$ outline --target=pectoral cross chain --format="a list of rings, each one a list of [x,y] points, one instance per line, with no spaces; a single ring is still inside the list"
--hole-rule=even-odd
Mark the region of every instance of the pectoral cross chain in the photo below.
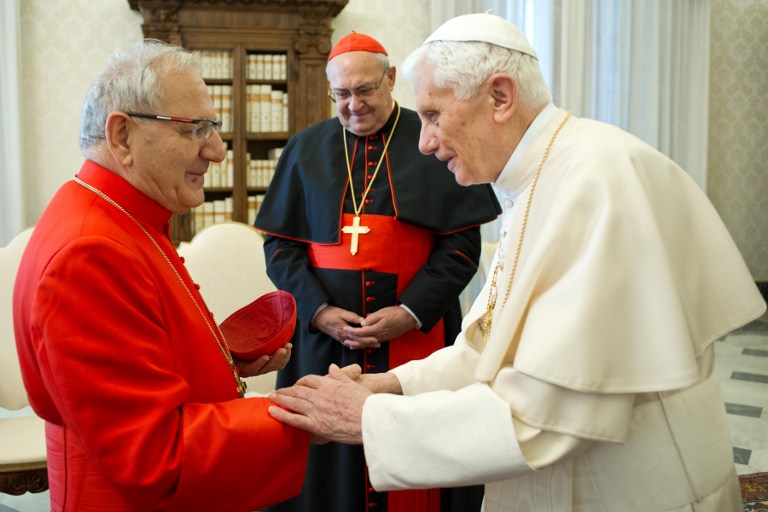
[[[351,242],[350,251],[353,256],[358,252],[358,238],[360,234],[366,234],[370,232],[370,228],[367,226],[360,226],[360,216],[354,216],[352,226],[342,226],[342,232],[348,234],[352,234]]]

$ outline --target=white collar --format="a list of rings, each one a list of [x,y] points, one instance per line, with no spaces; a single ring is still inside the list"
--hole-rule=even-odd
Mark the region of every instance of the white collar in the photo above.
[[[508,160],[499,176],[493,185],[500,194],[513,200],[525,189],[533,178],[536,169],[518,169],[519,164],[523,157],[532,146],[534,142],[554,117],[559,109],[550,103],[540,111],[524,134]]]

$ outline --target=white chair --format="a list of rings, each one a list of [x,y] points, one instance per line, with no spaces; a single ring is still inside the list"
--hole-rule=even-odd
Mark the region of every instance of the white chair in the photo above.
[[[16,236],[6,247],[0,247],[0,407],[5,409],[0,416],[0,492],[13,495],[19,495],[29,492],[41,492],[48,489],[47,464],[44,421],[31,412],[26,392],[23,385],[17,353],[13,328],[12,300],[14,284],[22,254],[32,232],[31,227]]]
[[[182,242],[177,251],[185,260],[185,265],[195,282],[200,285],[200,291],[207,305],[214,315],[215,320],[220,323],[232,313],[251,302],[260,296],[276,290],[266,273],[266,267],[263,250],[263,236],[254,228],[246,224],[237,222],[226,222],[208,226],[196,234],[190,242]],[[249,395],[258,394],[263,396],[275,388],[276,371],[268,374],[246,379]]]

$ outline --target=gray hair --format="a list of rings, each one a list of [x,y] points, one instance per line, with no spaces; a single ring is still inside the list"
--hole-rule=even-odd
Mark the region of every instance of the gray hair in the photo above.
[[[92,83],[86,95],[82,109],[79,146],[84,151],[104,141],[107,115],[115,111],[152,113],[163,105],[164,92],[158,85],[159,77],[171,72],[178,71],[199,70],[198,56],[178,46],[168,44],[157,40],[148,39],[117,51],[110,57],[104,70]]]
[[[551,95],[544,81],[537,59],[524,53],[483,42],[432,41],[414,50],[403,63],[403,72],[405,77],[412,80],[419,66],[424,62],[432,66],[435,86],[450,88],[458,100],[464,101],[473,97],[488,78],[496,73],[506,73],[515,80],[518,90],[518,98],[523,109],[534,109],[551,102]]]
[[[390,67],[390,62],[388,56],[384,54],[378,53],[373,53],[378,59],[381,65],[384,72],[388,71]],[[326,65],[326,76],[328,76],[328,68],[330,61]]]

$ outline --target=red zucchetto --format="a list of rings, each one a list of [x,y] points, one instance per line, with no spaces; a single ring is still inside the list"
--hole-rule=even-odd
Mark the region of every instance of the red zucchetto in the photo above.
[[[353,32],[340,39],[331,51],[328,57],[329,61],[336,56],[351,51],[364,51],[388,55],[384,47],[375,39],[367,35],[358,33],[353,31]]]

